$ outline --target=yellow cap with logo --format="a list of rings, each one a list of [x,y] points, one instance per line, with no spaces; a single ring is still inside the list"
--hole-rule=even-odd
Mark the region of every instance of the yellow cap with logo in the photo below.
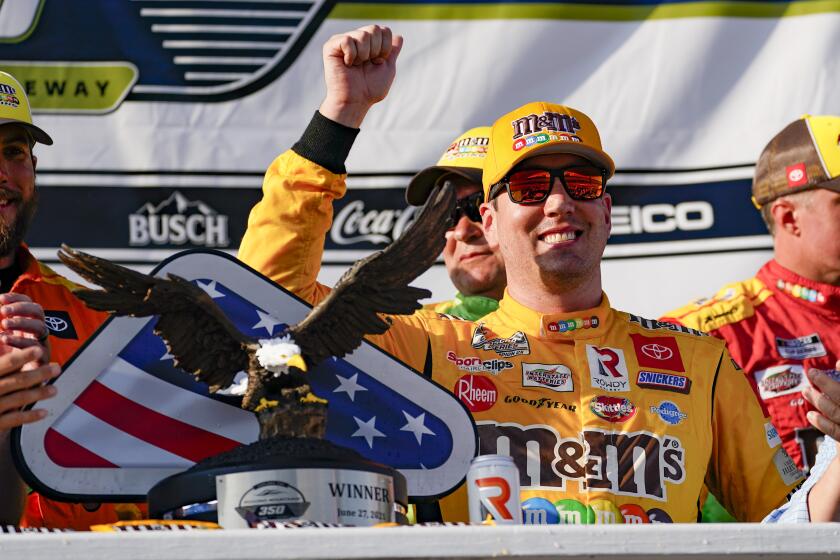
[[[498,119],[491,128],[490,143],[483,171],[483,188],[486,201],[491,186],[500,181],[515,165],[532,156],[554,153],[564,153],[578,155],[605,169],[609,178],[614,174],[615,168],[613,160],[602,148],[599,132],[590,118],[585,114],[570,107],[544,102],[532,102],[520,107]]]
[[[440,177],[447,173],[454,173],[474,182],[477,186],[481,186],[482,170],[489,143],[490,127],[482,126],[468,130],[453,141],[435,165],[424,169],[413,177],[406,190],[406,200],[409,204],[416,205],[424,204],[429,194]]]
[[[788,125],[769,142],[762,152],[756,165],[752,188],[752,198],[754,205],[758,208],[779,197],[817,188],[824,188],[840,192],[840,116],[815,116],[806,115]]]
[[[20,125],[27,129],[35,141],[48,145],[54,144],[52,138],[41,129],[33,124],[32,116],[28,98],[24,89],[18,81],[9,73],[0,70],[0,125],[15,123]]]

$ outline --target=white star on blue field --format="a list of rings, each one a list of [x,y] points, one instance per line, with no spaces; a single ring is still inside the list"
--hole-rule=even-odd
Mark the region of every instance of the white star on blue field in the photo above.
[[[364,372],[343,359],[329,359],[308,373],[313,392],[329,401],[326,439],[355,450],[367,458],[399,468],[416,469],[437,467],[446,461],[452,450],[452,436],[445,423],[412,400],[409,391],[389,386]],[[148,373],[173,384],[230,404],[235,404],[236,398],[209,394],[206,385],[195,381],[191,376],[176,368],[161,339],[152,333],[155,321],[150,321],[118,355]],[[194,282],[211,296],[238,328],[250,336],[261,338],[279,335],[287,326],[282,320],[261,309],[217,281],[202,279]]]

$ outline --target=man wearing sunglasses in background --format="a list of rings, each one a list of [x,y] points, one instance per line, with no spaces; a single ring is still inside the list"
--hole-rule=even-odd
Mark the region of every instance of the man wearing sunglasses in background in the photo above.
[[[705,482],[741,520],[759,520],[782,502],[801,476],[781,446],[767,436],[767,421],[747,382],[719,340],[683,327],[662,324],[612,309],[601,287],[600,260],[610,232],[611,199],[604,189],[615,168],[612,159],[602,149],[598,131],[587,115],[565,106],[532,102],[500,118],[492,127],[483,173],[482,219],[489,247],[500,252],[506,265],[508,286],[498,308],[479,323],[422,313],[393,317],[390,331],[368,339],[447,388],[471,411],[479,436],[479,453],[511,454],[520,471],[521,499],[530,519],[546,522],[692,522],[698,519],[698,500]],[[328,39],[323,50],[328,95],[300,140],[268,168],[263,187],[263,199],[253,208],[239,254],[241,259],[314,305],[326,297],[330,288],[316,283],[325,239],[332,217],[332,201],[345,193],[344,162],[367,111],[388,94],[403,40],[383,27],[369,26]],[[440,502],[446,520],[467,519],[464,487]]]
[[[500,257],[489,248],[482,229],[479,208],[483,200],[481,173],[489,142],[490,127],[477,127],[467,131],[452,142],[435,166],[428,167],[413,177],[406,190],[406,202],[416,206],[423,205],[434,187],[448,181],[456,187],[457,204],[453,212],[452,227],[446,234],[447,242],[443,252],[443,256],[448,275],[458,292],[452,300],[426,305],[427,309],[469,320],[476,320],[497,309],[506,284],[505,269]]]
[[[758,158],[752,188],[752,199],[773,238],[774,258],[764,264],[753,278],[727,285],[712,296],[667,313],[664,320],[703,330],[726,341],[733,358],[742,366],[746,375],[754,380],[757,392],[770,413],[783,445],[799,467],[807,472],[814,466],[818,445],[826,429],[808,418],[814,413],[815,388],[821,391],[831,382],[821,372],[835,368],[840,355],[840,175],[840,116],[805,116],[789,124],[771,139]],[[703,514],[722,515],[711,507],[706,507]]]

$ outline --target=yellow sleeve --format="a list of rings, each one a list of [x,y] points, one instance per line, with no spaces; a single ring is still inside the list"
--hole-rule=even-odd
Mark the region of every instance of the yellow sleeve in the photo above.
[[[801,480],[802,475],[781,445],[781,441],[742,371],[737,369],[728,352],[723,350],[713,386],[712,414],[713,448],[710,466],[705,483],[728,511],[740,521],[759,521],[785,501],[787,496]]]
[[[332,223],[333,201],[342,197],[346,191],[345,175],[335,174],[289,150],[275,159],[266,172],[262,186],[263,197],[254,207],[249,216],[248,225],[239,249],[238,258],[242,261],[313,305],[329,294],[329,289],[316,281],[320,268],[326,234]]]
[[[327,296],[331,289],[317,282],[323,254],[325,240],[333,219],[333,201],[342,197],[346,192],[345,175],[334,173],[290,150],[275,159],[267,170],[263,183],[263,197],[254,207],[249,215],[248,226],[239,249],[238,256],[240,260],[314,306]],[[367,337],[367,339],[419,371],[423,371],[428,344],[428,324],[420,314],[394,317],[393,326],[383,335]]]

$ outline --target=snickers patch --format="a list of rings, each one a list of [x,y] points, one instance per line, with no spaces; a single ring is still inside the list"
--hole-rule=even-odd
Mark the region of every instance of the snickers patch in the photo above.
[[[826,355],[826,350],[818,334],[813,334],[793,339],[785,339],[777,337],[775,339],[777,351],[781,358],[799,360],[816,357],[821,357]]]
[[[654,372],[642,370],[638,372],[636,382],[637,386],[644,388],[656,389],[686,394],[690,393],[691,384],[691,380],[685,376],[667,373]]]

